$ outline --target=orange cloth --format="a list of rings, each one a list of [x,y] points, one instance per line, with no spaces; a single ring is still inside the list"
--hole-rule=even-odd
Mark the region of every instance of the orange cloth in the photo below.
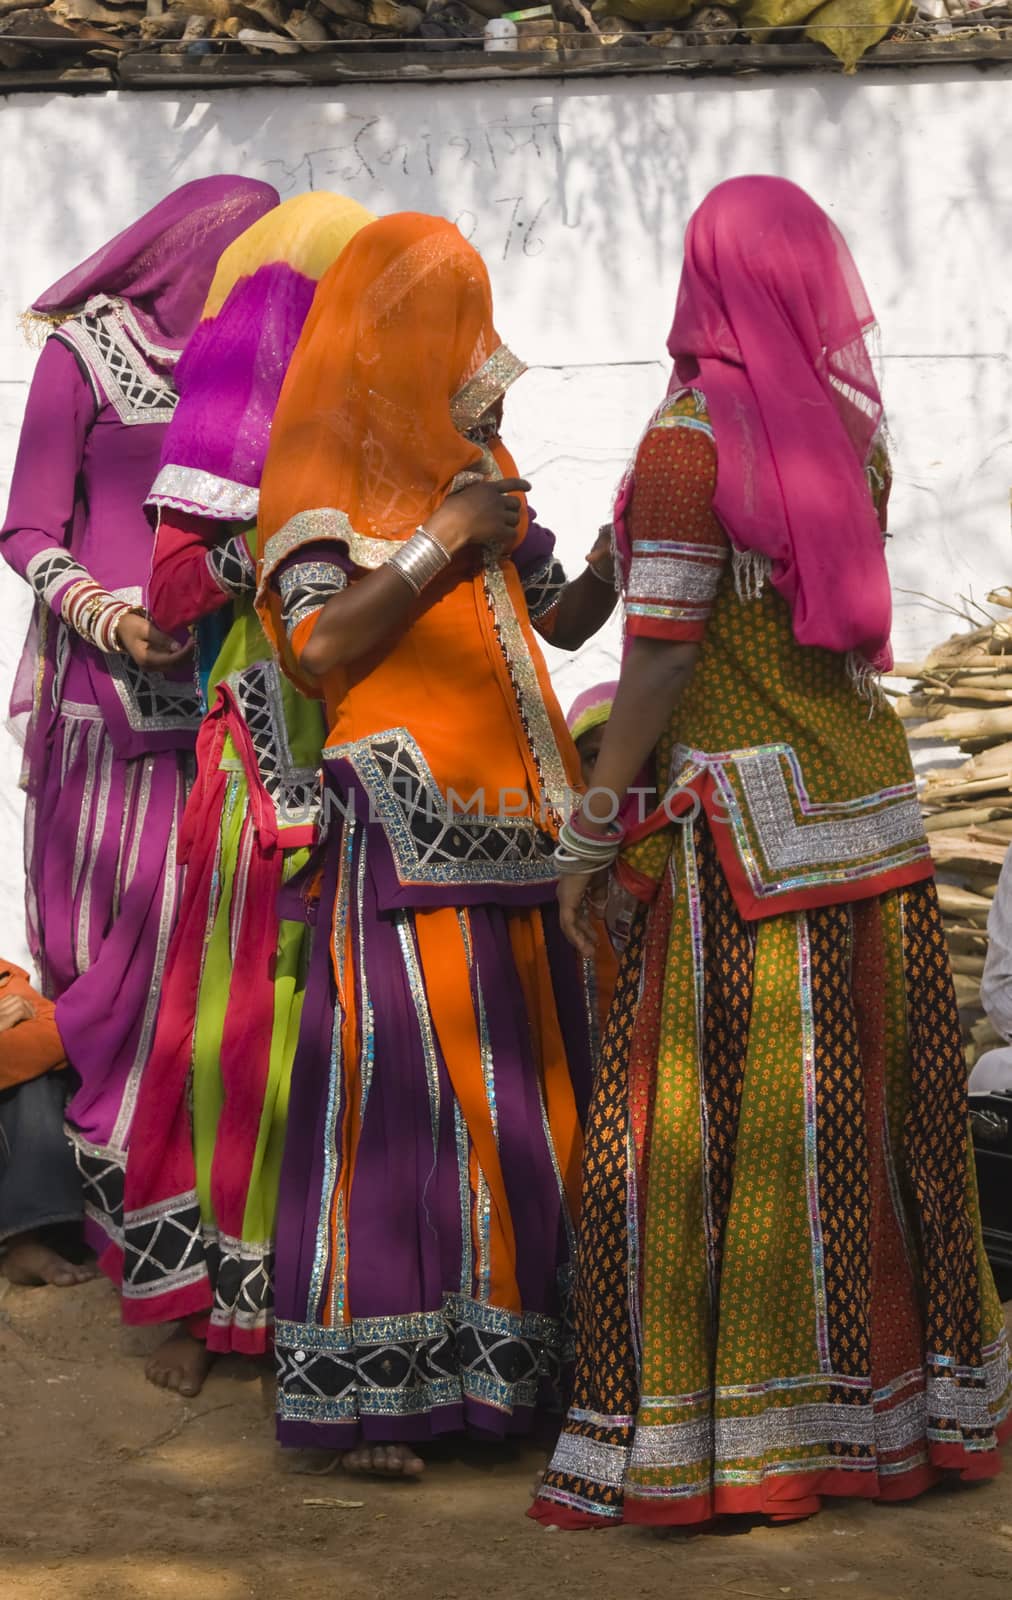
[[[296,626],[289,648],[270,576],[302,546],[334,541],[334,553],[356,582],[383,564],[455,488],[474,477],[516,477],[516,465],[497,434],[485,443],[467,437],[523,369],[495,334],[488,274],[479,256],[452,225],[438,218],[402,214],[361,229],[321,281],[282,391],[261,486],[258,609],[288,671],[298,680],[297,659],[318,619],[318,612]],[[508,554],[497,560],[467,549],[419,596],[401,630],[368,656],[325,674],[316,686],[326,703],[329,749],[369,748],[371,740],[403,728],[418,747],[442,800],[460,805],[483,793],[485,811],[530,819],[549,830],[578,782],[579,763],[530,622],[518,571]],[[414,909],[412,923],[427,1012],[468,1135],[473,1195],[487,1187],[489,1301],[514,1315],[522,1311],[517,1272],[518,1249],[485,1075],[479,1017],[473,1004],[468,912],[454,905],[455,882],[447,878],[444,904]],[[520,905],[509,918],[512,947],[530,1014],[532,1038],[554,1149],[575,1216],[582,1140],[538,910]],[[335,970],[340,1002],[347,1119],[343,1157],[328,1219],[332,1264],[324,1321],[353,1317],[343,1289],[347,1253],[356,1247],[346,1222],[357,1156],[360,1048],[355,943],[335,913]],[[517,541],[527,528],[525,506]]]
[[[282,390],[261,488],[259,604],[261,618],[292,676],[299,676],[280,621],[280,600],[268,589],[271,573],[301,545],[334,539],[361,571],[379,567],[465,477],[518,475],[515,462],[497,435],[489,448],[466,437],[466,430],[491,411],[523,367],[500,342],[493,323],[491,290],[484,262],[453,225],[439,218],[403,213],[362,228],[321,281]],[[539,817],[546,797],[549,825],[560,816],[566,791],[578,785],[579,764],[532,628],[515,565],[508,557],[486,566],[477,552],[466,551],[424,591],[401,635],[370,656],[328,674],[322,683],[330,731],[328,746],[344,746],[393,726],[406,726],[422,751],[440,793],[468,797],[483,791],[486,810]],[[296,653],[303,647],[319,614],[302,623],[291,643]],[[526,531],[526,505],[517,539]]]
[[[55,1023],[55,1006],[32,987],[27,973],[9,961],[0,960],[0,1002],[11,996],[28,1000],[35,1010],[35,1018],[0,1030],[0,1091],[4,1090],[66,1065],[65,1050]]]
[[[495,361],[514,378],[524,369],[503,347],[493,326],[491,289],[484,262],[453,225],[440,218],[404,212],[361,228],[322,278],[283,384],[261,487],[258,546],[271,566],[267,543],[299,513],[329,507],[345,518],[350,532],[367,539],[401,540],[410,536],[448,493],[457,474],[481,465],[483,450],[463,433],[500,398],[506,386],[493,369],[469,395],[464,388]],[[516,469],[506,450],[496,455],[506,476]]]

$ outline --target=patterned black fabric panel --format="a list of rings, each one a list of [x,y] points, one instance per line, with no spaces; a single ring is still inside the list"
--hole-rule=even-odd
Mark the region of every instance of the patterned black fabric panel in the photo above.
[[[54,336],[73,350],[83,355],[95,374],[109,390],[109,399],[125,423],[164,422],[169,421],[179,400],[170,382],[152,372],[111,317],[84,312],[57,330]]]
[[[136,731],[167,731],[198,726],[204,709],[197,687],[193,682],[173,680],[160,673],[145,671],[125,653],[107,657],[110,672],[131,726]]]
[[[317,1422],[355,1420],[360,1416],[413,1416],[443,1405],[459,1403],[462,1395],[505,1409],[534,1405],[549,1395],[559,1366],[560,1322],[547,1316],[513,1313],[459,1296],[448,1296],[441,1311],[362,1319],[334,1327],[278,1322],[275,1337],[278,1377],[278,1411],[282,1418]]]
[[[522,577],[522,581],[530,618],[533,623],[542,622],[558,603],[567,582],[566,572],[561,562],[553,555]]]
[[[278,669],[272,660],[254,664],[228,680],[250,735],[261,779],[282,825],[316,823],[320,804],[320,776],[319,771],[295,767],[288,743]]]
[[[350,746],[336,747],[323,753],[326,759],[350,761],[367,793],[394,853],[399,876],[403,882],[535,883],[555,878],[552,838],[529,817],[499,815],[498,795],[486,795],[484,811],[466,809],[470,796],[442,796],[418,746],[406,729],[392,729]]]
[[[321,609],[328,599],[346,587],[347,577],[343,570],[335,564],[324,561],[309,561],[295,564],[282,573],[278,581],[281,604],[282,621],[289,638],[305,618]]]
[[[255,593],[256,585],[255,567],[250,557],[245,540],[241,535],[236,535],[208,551],[206,559],[208,568],[215,581],[224,592],[237,596]]]
[[[51,606],[53,597],[68,582],[86,580],[89,575],[67,550],[57,549],[39,553],[27,563],[26,576],[39,600],[47,606]]]

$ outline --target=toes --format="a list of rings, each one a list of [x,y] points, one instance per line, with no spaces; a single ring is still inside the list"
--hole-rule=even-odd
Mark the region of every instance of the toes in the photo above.
[[[341,1461],[342,1468],[352,1475],[371,1475],[388,1478],[403,1477],[416,1478],[424,1472],[424,1462],[405,1446],[390,1444],[386,1445],[362,1445],[344,1454]]]

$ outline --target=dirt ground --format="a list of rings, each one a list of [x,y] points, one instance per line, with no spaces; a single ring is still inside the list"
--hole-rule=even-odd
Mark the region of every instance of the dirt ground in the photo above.
[[[217,1367],[198,1400],[188,1404],[145,1383],[141,1358],[151,1338],[120,1331],[116,1298],[104,1281],[76,1290],[17,1290],[0,1280],[0,1598],[10,1600],[362,1600],[532,1600],[550,1596],[621,1600],[655,1596],[681,1600],[916,1600],[1008,1600],[1012,1578],[1012,1459],[1003,1478],[982,1487],[940,1490],[905,1508],[846,1503],[794,1528],[745,1527],[689,1538],[622,1529],[576,1535],[544,1530],[523,1517],[539,1452],[450,1450],[431,1460],[423,1483],[398,1484],[304,1475],[287,1466],[273,1444],[269,1376],[229,1361]]]

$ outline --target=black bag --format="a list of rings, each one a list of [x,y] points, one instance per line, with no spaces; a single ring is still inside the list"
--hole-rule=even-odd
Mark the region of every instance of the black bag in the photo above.
[[[1000,1286],[1012,1276],[1012,1093],[971,1094],[969,1104],[982,1218],[985,1249]]]

